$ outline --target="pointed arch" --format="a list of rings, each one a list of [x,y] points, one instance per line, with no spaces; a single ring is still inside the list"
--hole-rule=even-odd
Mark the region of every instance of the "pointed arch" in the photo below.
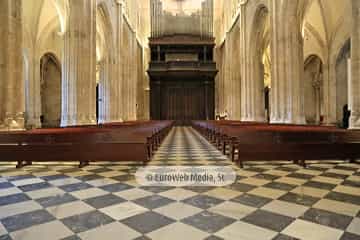
[[[249,40],[249,60],[250,66],[249,73],[251,89],[252,89],[251,99],[253,106],[254,115],[256,121],[265,121],[268,119],[269,107],[269,100],[265,98],[268,97],[268,90],[265,85],[265,71],[264,56],[269,45],[270,41],[270,25],[269,10],[264,4],[259,4],[256,9],[255,14],[253,18]]]
[[[323,103],[323,93],[322,95],[323,89],[323,62],[320,57],[321,56],[315,55],[311,55],[305,60],[304,67],[304,74],[305,102],[304,100],[305,108],[305,113],[306,123],[311,124],[320,124],[322,119],[321,118],[322,113],[321,112],[321,107]]]
[[[66,18],[65,11],[64,7],[65,5],[66,4],[62,5],[60,0],[53,0],[52,2],[56,10],[58,17],[58,21],[59,19],[61,33],[65,33],[66,29]],[[62,0],[65,2],[68,0]]]
[[[40,72],[41,76],[40,81],[41,110],[40,120],[42,127],[59,127],[61,119],[61,64],[58,58],[54,53],[48,52],[43,55],[40,60]]]

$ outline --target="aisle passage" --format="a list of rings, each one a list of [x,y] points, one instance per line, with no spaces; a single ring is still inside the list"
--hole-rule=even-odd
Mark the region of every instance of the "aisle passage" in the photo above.
[[[62,163],[54,164],[38,164],[18,170],[11,164],[0,165],[0,240],[42,240],[62,239],[71,240],[84,239],[128,240],[132,239],[177,240],[217,239],[238,240],[304,239],[309,240],[345,240],[360,239],[360,165],[341,162],[324,162],[311,164],[305,169],[287,162],[265,162],[247,163],[246,169],[240,169],[218,151],[192,128],[178,127],[172,130],[150,164],[156,166],[201,166],[206,165],[231,166],[237,174],[237,180],[234,184],[224,187],[148,187],[139,185],[133,175],[141,165],[133,162],[120,163],[94,164],[83,169],[78,169],[75,162],[71,165]]]
[[[175,127],[171,132],[167,138],[166,138],[154,157],[150,165],[231,165],[232,163],[205,139],[192,128],[184,127]]]

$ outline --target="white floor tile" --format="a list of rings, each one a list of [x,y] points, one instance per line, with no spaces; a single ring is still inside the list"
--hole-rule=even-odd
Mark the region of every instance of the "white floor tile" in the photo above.
[[[190,205],[178,202],[177,202],[170,204],[160,208],[155,209],[154,211],[173,219],[180,220],[187,217],[194,215],[203,211],[202,209],[191,206]]]
[[[354,218],[350,225],[348,226],[347,231],[349,232],[360,236],[360,218]]]
[[[262,209],[279,214],[290,217],[295,218],[302,216],[309,208],[302,205],[295,204],[283,201],[277,200],[275,200],[264,206]]]
[[[34,199],[38,199],[48,197],[56,196],[65,194],[66,193],[62,190],[58,188],[45,188],[47,189],[43,189],[34,191],[26,192],[26,193],[30,198]]]
[[[316,208],[328,211],[333,212],[340,214],[343,214],[355,217],[356,215],[360,210],[360,206],[348,203],[336,201],[334,200],[324,199],[322,199],[316,203],[313,207]]]
[[[0,208],[0,219],[6,218],[7,217],[16,215],[24,213],[31,212],[37,210],[42,209],[42,206],[36,202],[34,201],[24,201],[26,202],[22,202],[8,205],[2,206]]]
[[[192,191],[180,188],[176,188],[174,189],[160,193],[159,195],[161,195],[168,198],[179,201],[192,197],[196,195],[197,195],[197,193]]]
[[[0,197],[2,197],[15,194],[20,193],[22,193],[22,191],[16,187],[12,187],[12,188],[1,189],[0,193]]]
[[[270,240],[274,238],[278,233],[273,231],[240,221],[241,222],[236,222],[229,226],[221,230],[215,234],[215,235],[225,239],[228,240],[260,240]]]
[[[14,181],[11,183],[14,184],[16,186],[21,186],[33,184],[44,182],[45,181],[39,178],[28,178],[30,179],[26,179]]]
[[[11,233],[11,237],[15,240],[49,240],[49,239],[53,240],[57,240],[65,238],[70,236],[73,235],[72,231],[71,231],[64,225],[59,221],[54,221],[47,223],[43,224],[34,226],[23,230],[21,230]]]
[[[79,199],[82,200],[90,198],[92,198],[100,196],[106,195],[109,193],[101,189],[97,188],[88,188],[88,189],[71,192],[70,194]]]
[[[68,217],[81,214],[84,213],[89,212],[94,210],[94,208],[85,203],[81,201],[75,201],[77,202],[72,202],[47,208],[48,213],[49,212],[58,219],[62,219]]]
[[[115,222],[105,225],[99,227],[79,234],[79,237],[84,240],[98,240],[102,239],[107,240],[129,240],[134,239],[141,236],[141,234],[137,232],[123,224],[118,222]]]
[[[225,202],[209,209],[210,212],[212,212],[225,216],[239,220],[239,219],[243,218],[248,215],[257,210],[256,209],[256,208],[233,202]]]
[[[297,238],[307,240],[339,240],[343,232],[343,231],[325,226],[310,222],[302,220],[296,220],[286,228],[283,232],[284,234]]]
[[[126,202],[124,203],[123,203],[104,208],[99,210],[100,211],[106,214],[116,220],[120,220],[133,216],[143,213],[149,210],[131,202]]]
[[[135,188],[131,189],[115,193],[113,194],[130,201],[145,197],[152,195],[154,194],[152,193],[138,188]]]
[[[49,183],[55,186],[60,186],[73,184],[78,183],[82,182],[81,181],[77,179],[73,178],[63,178],[65,179],[61,179],[50,181],[49,182]]]
[[[7,230],[5,228],[1,223],[0,221],[0,236],[6,235],[7,234]]]
[[[202,240],[208,236],[209,234],[188,225],[178,222],[177,222],[152,232],[146,235],[152,239],[161,240],[182,240],[186,239],[197,240]]]

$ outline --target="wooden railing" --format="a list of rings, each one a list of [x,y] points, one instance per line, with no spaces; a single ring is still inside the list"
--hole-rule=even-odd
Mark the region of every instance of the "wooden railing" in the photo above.
[[[167,62],[150,62],[149,69],[151,71],[177,71],[182,70],[189,71],[187,70],[194,71],[202,70],[205,71],[216,71],[216,63],[214,62],[209,62],[189,61],[171,61]]]

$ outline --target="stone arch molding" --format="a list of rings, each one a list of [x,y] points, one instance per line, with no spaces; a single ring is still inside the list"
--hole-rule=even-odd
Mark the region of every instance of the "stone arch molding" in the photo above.
[[[24,33],[23,36],[23,51],[27,53],[27,70],[24,75],[25,89],[25,107],[26,125],[28,128],[41,127],[40,121],[41,111],[41,94],[40,83],[41,79],[40,68],[40,61],[42,56],[50,51],[55,54],[61,64],[63,46],[62,31],[65,31],[64,19],[66,19],[64,8],[65,4],[65,0],[27,0],[25,5],[23,2]],[[44,10],[52,12],[48,14],[43,14]]]
[[[255,121],[262,122],[266,120],[265,116],[264,93],[264,77],[265,71],[262,59],[265,51],[265,47],[269,40],[268,36],[268,32],[270,27],[270,17],[269,19],[270,12],[265,4],[258,4],[254,16],[251,23],[251,30],[249,38],[249,43],[248,54],[250,66],[248,67],[250,83],[251,94],[251,102],[253,111],[255,111],[250,115],[253,115]]]

